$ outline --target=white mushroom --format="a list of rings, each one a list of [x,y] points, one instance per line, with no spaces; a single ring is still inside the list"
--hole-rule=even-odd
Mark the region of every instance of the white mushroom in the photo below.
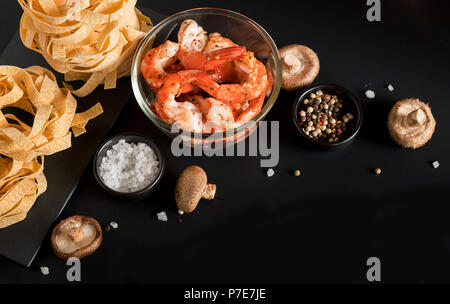
[[[286,90],[295,90],[310,85],[318,75],[320,68],[319,58],[314,51],[307,47],[302,45],[289,45],[280,49],[280,54],[283,66],[282,77],[282,87]]]

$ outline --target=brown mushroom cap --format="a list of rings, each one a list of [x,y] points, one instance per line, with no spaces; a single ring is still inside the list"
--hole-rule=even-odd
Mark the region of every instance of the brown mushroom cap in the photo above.
[[[214,199],[216,190],[216,185],[207,184],[207,176],[204,170],[197,166],[190,166],[185,169],[180,175],[177,181],[175,189],[175,198],[177,206],[180,211],[184,212],[189,213],[193,212],[196,208],[201,198],[210,200]]]
[[[436,125],[436,122],[429,106],[418,99],[413,99],[411,98],[398,101],[393,107],[389,113],[387,126],[392,139],[402,147],[416,149],[426,144],[432,137],[434,133]]]
[[[91,217],[85,216],[72,216],[60,222],[53,230],[51,238],[51,242],[53,250],[56,256],[61,259],[67,259],[71,257],[75,257],[81,259],[93,253],[98,249],[102,242],[102,229],[99,223]]]
[[[288,45],[279,50],[283,66],[282,77],[282,88],[286,90],[295,90],[310,85],[318,75],[320,68],[320,62],[316,53],[308,47],[301,45]]]

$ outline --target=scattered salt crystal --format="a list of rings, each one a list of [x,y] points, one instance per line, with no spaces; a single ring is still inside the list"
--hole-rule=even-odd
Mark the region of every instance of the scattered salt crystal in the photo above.
[[[125,193],[136,192],[142,190],[153,182],[157,177],[159,170],[159,162],[156,155],[151,147],[144,143],[128,143],[124,140],[120,140],[119,142],[106,152],[106,156],[102,159],[99,169],[99,175],[106,186],[116,191]]]
[[[440,163],[437,161],[436,161],[432,163],[434,169],[435,168],[436,169],[440,167]]]
[[[162,211],[164,212],[157,213],[157,217],[159,221],[167,222],[168,220],[166,212]]]
[[[365,93],[366,97],[370,99],[376,98],[375,97],[375,92],[371,90],[367,90]]]
[[[42,266],[44,267],[40,267],[40,270],[43,275],[47,275],[51,272],[49,272],[49,268],[47,267],[46,267]]]
[[[109,225],[114,229],[118,229],[118,223],[114,222],[111,222]]]
[[[394,88],[390,83],[387,87],[387,89],[391,92],[395,91],[394,90]]]
[[[267,176],[270,177],[274,176],[275,172],[273,169],[268,169],[267,172]]]

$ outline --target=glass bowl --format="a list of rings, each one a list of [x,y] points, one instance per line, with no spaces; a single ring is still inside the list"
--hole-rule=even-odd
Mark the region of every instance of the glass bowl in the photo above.
[[[136,99],[140,107],[145,114],[163,133],[172,138],[181,134],[183,140],[191,145],[210,143],[219,141],[236,143],[244,139],[257,128],[258,124],[269,112],[274,105],[280,92],[282,67],[277,46],[266,31],[254,21],[243,15],[229,10],[213,8],[198,8],[180,12],[171,16],[156,25],[141,42],[133,59],[131,74],[132,87]],[[158,117],[151,109],[155,101],[155,94],[142,75],[141,70],[141,64],[146,54],[149,50],[162,44],[168,40],[178,42],[177,34],[181,24],[185,19],[193,19],[209,33],[217,32],[236,43],[245,47],[250,51],[254,52],[256,57],[265,64],[273,79],[273,87],[270,95],[266,97],[260,113],[251,120],[243,125],[225,132],[213,133],[188,133],[181,130],[174,132],[172,125],[167,123]]]

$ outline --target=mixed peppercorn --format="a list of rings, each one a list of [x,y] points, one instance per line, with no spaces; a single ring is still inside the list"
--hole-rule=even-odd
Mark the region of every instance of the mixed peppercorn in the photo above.
[[[336,143],[342,140],[346,130],[351,129],[354,118],[353,114],[349,113],[343,114],[345,112],[343,99],[335,95],[327,94],[319,90],[315,93],[311,93],[308,99],[304,99],[299,114],[300,115],[299,119],[303,132],[312,139],[324,141],[330,143]]]

